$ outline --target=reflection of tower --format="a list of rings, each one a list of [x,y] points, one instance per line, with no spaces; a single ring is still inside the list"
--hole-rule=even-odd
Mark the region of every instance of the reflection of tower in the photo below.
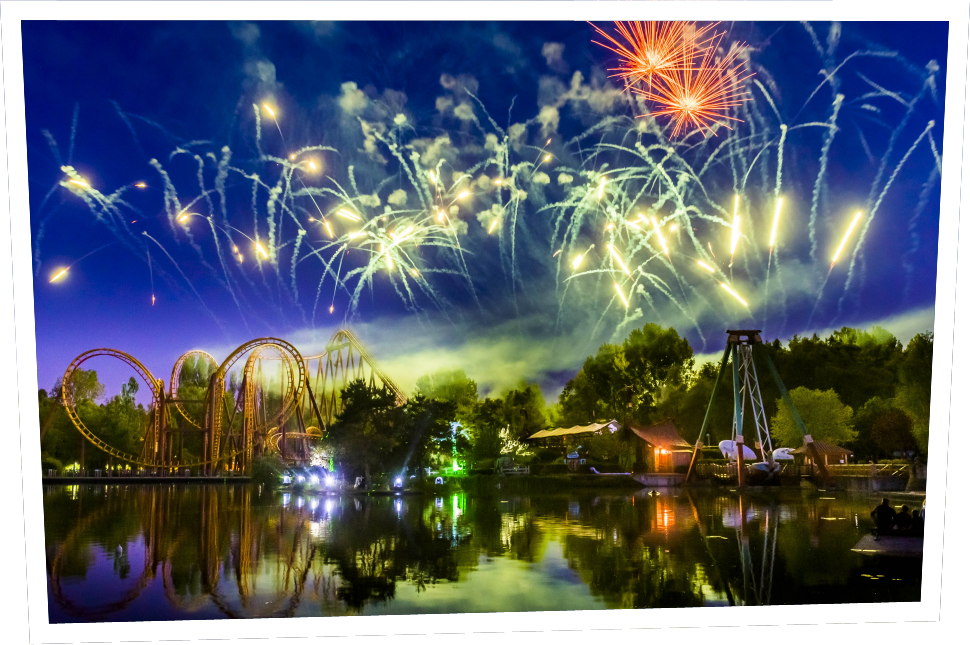
[[[736,531],[743,578],[743,591],[740,596],[744,604],[765,605],[770,604],[772,590],[773,574],[778,528],[778,514],[774,508],[765,509],[762,550],[759,571],[756,573],[751,550],[750,536],[746,533],[746,522],[744,498],[739,495],[738,504],[740,515]],[[769,550],[769,535],[771,543]]]

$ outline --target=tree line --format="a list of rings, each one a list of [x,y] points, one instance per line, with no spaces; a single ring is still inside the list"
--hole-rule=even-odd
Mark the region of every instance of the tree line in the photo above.
[[[635,458],[635,442],[627,428],[671,419],[689,444],[695,442],[710,402],[712,406],[704,442],[713,444],[732,435],[733,389],[730,377],[721,382],[711,400],[719,365],[710,362],[698,365],[691,344],[674,329],[649,323],[632,331],[620,344],[604,344],[586,360],[549,407],[538,384],[523,381],[515,388],[481,397],[477,383],[461,369],[443,369],[420,377],[406,405],[396,406],[393,394],[381,387],[354,380],[341,393],[343,408],[317,448],[317,454],[369,480],[379,473],[419,473],[427,469],[492,467],[498,463],[561,460],[560,452],[532,448],[525,440],[540,429],[618,420],[625,431],[582,438],[591,458],[628,467]],[[849,448],[858,461],[925,456],[928,448],[933,333],[917,334],[905,345],[880,326],[867,331],[845,327],[824,338],[795,336],[785,346],[777,339],[765,346],[813,438]],[[69,386],[79,415],[93,432],[116,448],[138,454],[150,412],[133,400],[139,384],[132,377],[118,395],[107,398],[94,370],[76,370]],[[49,392],[39,391],[42,454],[47,468],[76,463],[98,452],[80,437],[63,410],[60,381]],[[761,394],[775,447],[801,445],[801,436],[765,366],[757,364]],[[202,360],[186,362],[180,379],[179,398],[202,401],[211,368]],[[202,453],[201,436],[187,435],[183,457],[186,461]],[[234,405],[240,385],[231,377],[225,394],[228,405]],[[190,416],[201,420],[202,402],[183,404]]]

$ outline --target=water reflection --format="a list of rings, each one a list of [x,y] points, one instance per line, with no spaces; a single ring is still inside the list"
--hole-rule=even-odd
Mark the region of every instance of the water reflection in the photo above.
[[[661,607],[919,600],[920,562],[892,563],[891,577],[880,569],[886,565],[850,551],[869,524],[853,521],[871,504],[867,497],[803,497],[799,492],[760,497],[723,491],[626,495],[548,495],[496,497],[321,497],[282,493],[260,493],[248,487],[173,486],[49,487],[44,493],[51,622],[345,615],[364,613],[419,613]]]

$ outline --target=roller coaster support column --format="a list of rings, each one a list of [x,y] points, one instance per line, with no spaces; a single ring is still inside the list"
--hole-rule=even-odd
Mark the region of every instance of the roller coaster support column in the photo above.
[[[212,475],[217,465],[214,460],[218,457],[219,445],[219,432],[221,428],[223,403],[222,396],[225,388],[224,381],[224,376],[218,371],[211,376],[208,394],[208,407],[206,412],[205,443],[203,454],[203,461],[207,462],[204,468],[207,475]]]

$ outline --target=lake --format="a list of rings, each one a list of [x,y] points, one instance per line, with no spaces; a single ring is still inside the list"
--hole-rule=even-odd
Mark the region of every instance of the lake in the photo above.
[[[273,617],[445,613],[902,601],[920,600],[921,559],[872,558],[850,550],[870,529],[869,511],[879,502],[879,496],[795,489],[737,492],[722,488],[626,493],[613,491],[520,495],[375,497],[264,491],[246,485],[45,485],[44,504],[50,623]]]

